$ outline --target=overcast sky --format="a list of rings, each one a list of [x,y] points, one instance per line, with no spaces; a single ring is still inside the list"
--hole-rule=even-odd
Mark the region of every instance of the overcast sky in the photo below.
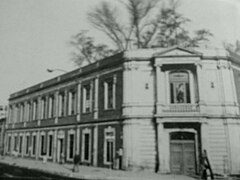
[[[86,20],[86,12],[94,6],[100,0],[9,0],[0,0],[0,91],[0,103],[7,104],[7,100],[10,94],[14,92],[61,74],[59,73],[47,73],[46,68],[60,68],[68,71],[74,69],[73,63],[71,61],[71,49],[68,43],[72,35],[76,34],[82,29],[90,29],[93,34],[97,34],[98,41],[105,41],[104,37],[93,30]],[[238,39],[240,40],[240,0],[182,0],[182,4],[180,10],[184,15],[192,20],[189,26],[190,30],[205,28],[210,30],[215,35],[211,42],[215,46],[219,46],[224,41],[233,42]]]

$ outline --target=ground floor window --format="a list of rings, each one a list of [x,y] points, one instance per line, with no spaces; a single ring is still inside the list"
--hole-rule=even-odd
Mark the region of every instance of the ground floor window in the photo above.
[[[11,150],[11,136],[8,136],[8,152],[12,151]]]
[[[18,151],[18,136],[16,134],[14,137],[14,151]]]
[[[30,138],[28,134],[26,137],[26,155],[30,154],[29,153],[29,144]]]
[[[48,156],[51,157],[52,157],[52,148],[53,140],[53,136],[54,135],[50,134],[48,136]]]
[[[20,136],[19,143],[19,153],[22,153],[22,146],[23,140],[23,136]]]
[[[74,137],[74,131],[70,131],[68,135],[68,159],[73,159],[74,153],[74,139],[75,135]]]
[[[33,135],[32,138],[32,155],[35,155],[36,151],[36,135]]]
[[[83,161],[90,162],[91,158],[91,130],[89,129],[84,129],[83,132],[83,137],[82,135],[83,141],[82,139],[83,144],[82,148],[83,146],[82,157]]]
[[[41,141],[40,155],[42,156],[46,155],[46,142],[44,141],[46,141],[45,137],[46,139],[45,134],[41,134],[41,139],[40,143]]]
[[[115,154],[115,129],[109,126],[109,127],[104,130],[104,163],[107,164],[112,164],[113,162],[113,161]]]

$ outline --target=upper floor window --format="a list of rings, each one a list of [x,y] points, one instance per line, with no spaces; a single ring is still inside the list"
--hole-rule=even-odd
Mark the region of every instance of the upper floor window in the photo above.
[[[50,95],[52,96],[49,96],[48,103],[48,113],[49,113],[48,117],[50,118],[54,116],[54,95]]]
[[[65,93],[63,92],[59,94],[59,116],[64,116],[65,108]]]
[[[190,103],[190,94],[189,79],[189,75],[187,72],[181,71],[177,71],[179,72],[174,72],[170,73],[169,79],[170,85],[170,93],[171,103]]]
[[[68,109],[69,107],[68,112],[69,113],[67,114],[72,115],[76,113],[76,92],[73,90],[72,89],[69,93],[69,102]]]
[[[35,100],[33,102],[33,120],[37,120],[38,108],[38,102],[39,101]]]
[[[116,85],[116,77],[109,79],[104,82],[104,109],[114,109],[115,107],[115,101]]]
[[[41,102],[42,108],[41,106],[42,114],[41,115],[42,119],[44,119],[48,116],[45,115],[47,114],[46,109],[47,101],[45,97],[44,96],[41,100]]]
[[[83,111],[84,113],[91,112],[92,108],[92,85],[90,84],[86,85],[83,87]]]

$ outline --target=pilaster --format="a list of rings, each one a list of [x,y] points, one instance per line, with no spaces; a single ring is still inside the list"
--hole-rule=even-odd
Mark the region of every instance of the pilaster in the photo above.
[[[77,86],[77,121],[79,122],[81,118],[81,84],[80,82]]]
[[[55,97],[55,104],[54,102],[55,109],[54,107],[55,111],[54,114],[55,120],[55,124],[58,124],[59,110],[59,91],[57,90],[54,95]]]
[[[57,155],[56,157],[57,153],[57,129],[55,129],[54,132],[53,139],[54,137],[53,144],[53,162],[56,162],[57,160]]]
[[[99,90],[99,79],[97,76],[94,81],[95,85],[94,84],[95,89],[94,98],[94,119],[98,119],[98,96],[99,92],[98,94]]]
[[[93,165],[96,166],[97,166],[98,152],[98,128],[97,124],[94,128],[93,133],[94,133],[93,144]]]

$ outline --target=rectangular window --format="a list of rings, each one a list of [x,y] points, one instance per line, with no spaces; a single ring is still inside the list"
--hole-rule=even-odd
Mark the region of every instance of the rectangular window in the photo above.
[[[18,151],[18,136],[14,136],[14,151]]]
[[[185,103],[190,103],[190,93],[189,80],[189,76],[188,72],[173,72],[169,74],[170,88],[171,103],[180,103],[178,104]]]
[[[36,99],[33,103],[33,120],[37,120],[38,116],[37,117],[38,113],[38,103]]]
[[[29,101],[28,106],[29,104],[28,109],[29,107],[28,112],[28,121],[31,121],[32,119],[32,103],[30,102]]]
[[[104,163],[108,165],[111,165],[113,163],[115,152],[115,129],[111,127],[107,127],[109,128],[106,128],[104,132],[105,132],[104,137]]]
[[[24,106],[23,102],[20,106],[20,122],[23,122],[24,120]]]
[[[91,129],[87,128],[85,128],[82,133],[82,159],[83,162],[87,162],[90,163],[91,159]]]
[[[23,136],[20,136],[19,143],[19,153],[22,153],[22,146],[23,140]]]
[[[114,145],[113,147],[113,141],[108,139],[106,143],[106,162],[108,163],[113,162],[113,149]]]
[[[91,112],[92,108],[91,110],[92,106],[92,94],[91,90],[92,92],[91,84],[87,84],[89,85],[85,85],[83,89],[83,111],[84,113]]]
[[[90,143],[90,135],[88,134],[84,134],[84,148],[85,146],[84,151],[84,160],[89,161],[90,159],[89,155],[90,156],[89,150],[91,149],[89,149]]]
[[[112,77],[114,78],[109,79],[104,82],[104,109],[114,109],[115,107],[115,102],[116,96],[115,98],[116,94],[115,96],[116,90],[116,77]]]
[[[41,154],[39,155],[43,156],[46,155],[46,151],[45,142],[45,135],[41,135],[41,152],[40,150]]]
[[[54,116],[54,96],[50,96],[48,100],[48,115],[49,113],[48,117],[51,118]]]
[[[59,94],[59,114],[60,116],[64,116],[64,115],[65,111],[64,113],[65,109],[65,97],[64,93],[60,93],[62,94]]]
[[[33,135],[32,138],[32,155],[35,155],[36,151],[36,135]]]
[[[30,154],[29,153],[29,145],[30,137],[28,136],[26,136],[26,155]]]
[[[47,117],[46,106],[47,102],[46,104],[46,99],[44,98],[43,97],[41,101],[42,105],[41,109],[42,111],[42,116],[41,114],[43,120],[44,119]]]
[[[74,134],[69,134],[69,147],[68,145],[69,151],[69,157],[67,158],[72,159],[73,159],[74,153]]]
[[[8,139],[8,152],[11,152],[11,136],[9,136]]]
[[[75,114],[76,108],[76,92],[72,92],[71,95],[72,93],[71,100],[71,113],[72,115]]]
[[[18,105],[16,105],[17,116],[16,117],[16,122],[20,122],[20,106]]]
[[[75,114],[76,110],[76,92],[74,91],[70,91],[69,94],[68,101],[69,99],[68,106],[68,115],[72,115]]]
[[[51,133],[48,137],[48,156],[51,157],[52,157],[52,148],[53,140],[53,136]]]

